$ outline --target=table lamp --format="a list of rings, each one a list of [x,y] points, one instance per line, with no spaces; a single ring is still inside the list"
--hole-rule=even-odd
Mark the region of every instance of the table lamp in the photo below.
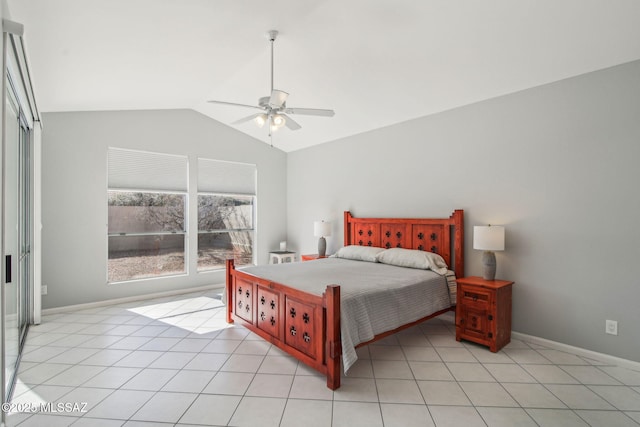
[[[477,250],[484,250],[482,261],[484,268],[483,275],[483,279],[488,280],[495,280],[496,266],[496,260],[494,251],[500,251],[504,250],[505,234],[504,226],[488,225],[486,226],[474,226],[473,244],[473,248]]]
[[[331,223],[322,221],[314,221],[314,236],[319,237],[318,244],[318,253],[319,257],[324,257],[326,254],[326,243],[325,236],[331,236]]]

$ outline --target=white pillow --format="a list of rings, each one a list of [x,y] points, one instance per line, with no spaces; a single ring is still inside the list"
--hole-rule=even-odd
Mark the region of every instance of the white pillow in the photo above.
[[[379,253],[385,251],[385,249],[377,247],[362,246],[356,245],[349,245],[351,246],[346,246],[340,249],[332,256],[338,258],[348,259],[362,261],[373,262],[377,262],[376,257]]]
[[[439,255],[431,252],[399,248],[392,248],[379,253],[376,256],[378,262],[386,264],[404,267],[420,269],[429,269],[441,275],[446,274],[448,267],[443,258]]]

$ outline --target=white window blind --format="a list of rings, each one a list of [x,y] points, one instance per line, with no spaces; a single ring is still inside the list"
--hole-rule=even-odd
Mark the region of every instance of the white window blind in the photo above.
[[[114,148],[108,148],[108,186],[112,189],[127,189],[173,191],[188,191],[188,181],[187,156],[182,156]]]
[[[228,194],[251,195],[256,195],[256,165],[199,158],[198,161],[198,192],[224,193]]]

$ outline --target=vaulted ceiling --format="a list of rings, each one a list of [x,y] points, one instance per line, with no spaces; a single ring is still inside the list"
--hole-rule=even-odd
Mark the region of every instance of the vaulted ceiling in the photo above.
[[[265,33],[273,28],[281,32],[275,43],[275,88],[289,92],[288,107],[334,108],[335,117],[294,116],[302,130],[281,129],[273,134],[273,145],[286,151],[291,151],[630,61],[640,59],[640,0],[321,0],[315,1],[275,0],[8,0],[10,18],[23,24],[38,103],[42,112],[191,108],[227,125],[256,111],[248,108],[210,104],[205,101],[212,99],[256,105],[259,97],[270,95],[270,49]],[[248,121],[233,128],[269,143],[267,129]]]

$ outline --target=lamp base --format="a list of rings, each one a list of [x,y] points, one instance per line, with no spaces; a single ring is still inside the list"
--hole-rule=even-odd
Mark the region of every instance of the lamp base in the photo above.
[[[496,268],[496,260],[495,253],[491,251],[485,251],[482,256],[482,262],[484,267],[483,274],[483,279],[492,281],[495,280]]]
[[[318,243],[318,254],[320,257],[324,257],[326,254],[326,240],[324,237],[320,237]]]

